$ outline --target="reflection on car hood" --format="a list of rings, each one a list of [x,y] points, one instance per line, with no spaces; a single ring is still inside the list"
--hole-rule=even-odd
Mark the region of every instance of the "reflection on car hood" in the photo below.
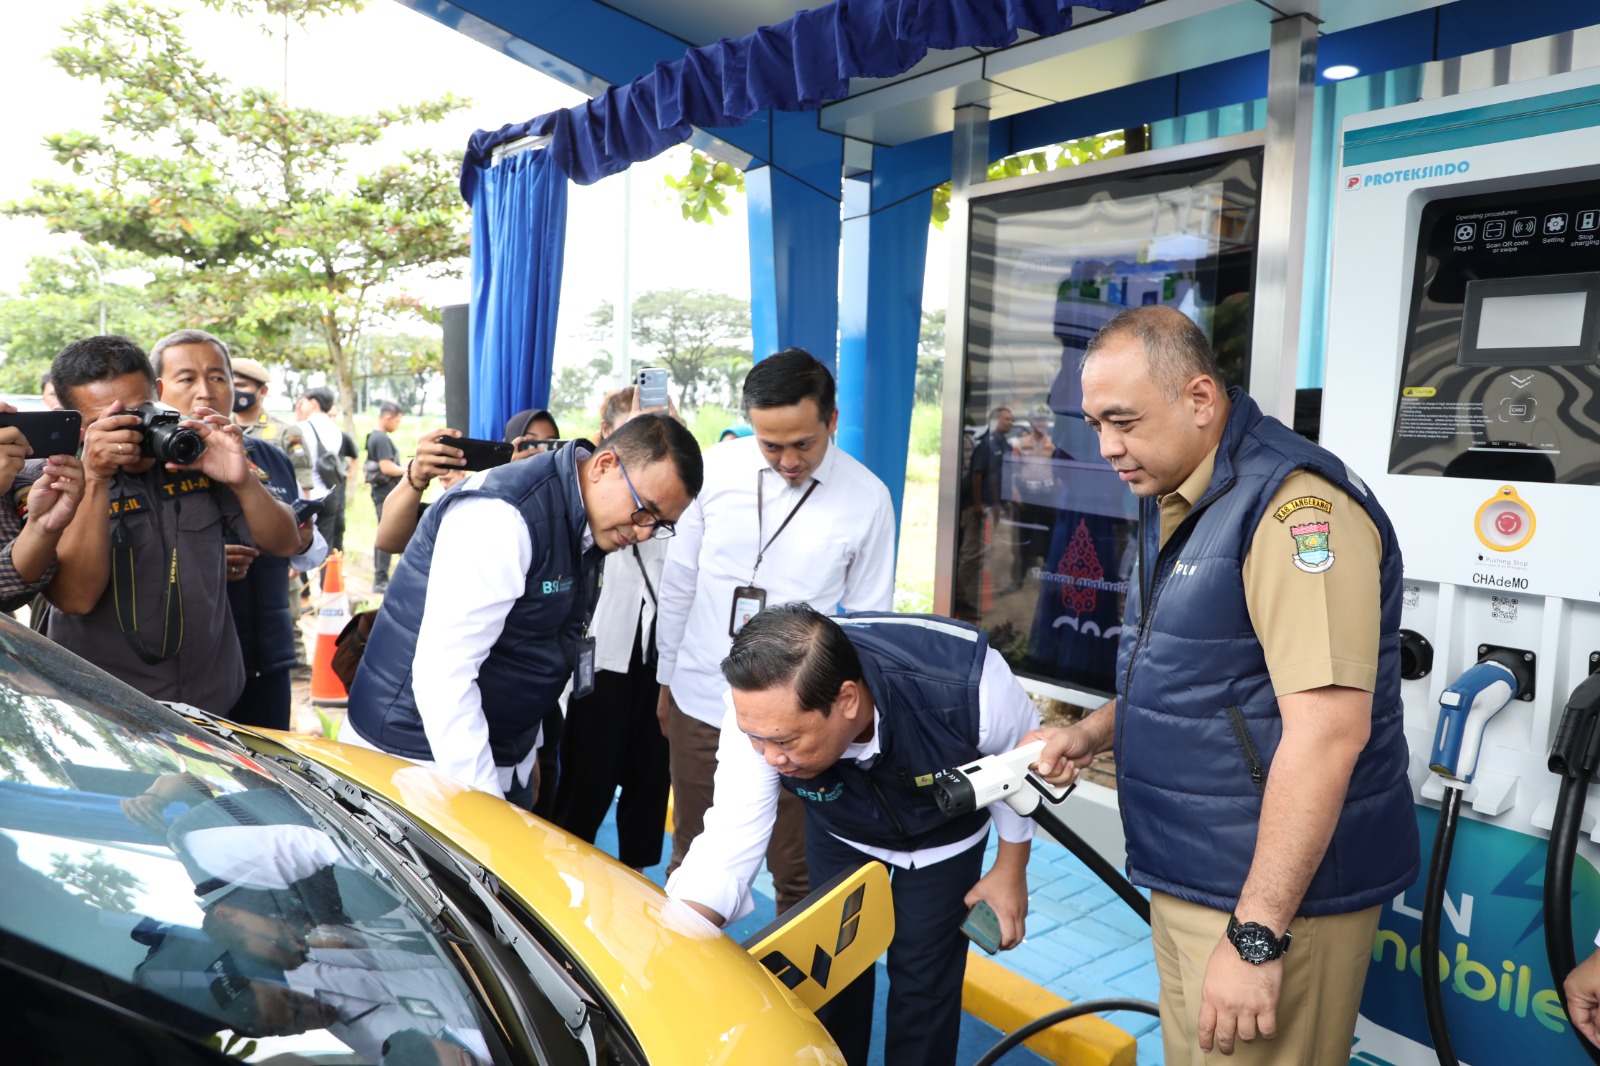
[[[689,907],[667,899],[657,886],[585,842],[505,802],[400,759],[315,738],[262,731],[265,735],[397,805],[420,823],[493,872],[586,969],[611,1000],[651,1060],[763,1064],[840,1062],[836,1049],[816,1019],[752,957]]]

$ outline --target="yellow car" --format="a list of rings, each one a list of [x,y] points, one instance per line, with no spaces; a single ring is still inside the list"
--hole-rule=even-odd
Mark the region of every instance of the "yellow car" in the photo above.
[[[864,967],[887,937],[880,922],[863,916],[863,902],[888,905],[881,880],[826,899],[825,933],[797,947],[778,931],[756,948],[766,966],[689,909],[594,848],[510,805],[400,760],[331,742],[239,727],[156,703],[9,620],[0,621],[0,993],[7,1005],[7,1062],[61,1062],[462,1064],[824,1064],[844,1061],[808,1007],[848,980],[811,962],[865,951]]]

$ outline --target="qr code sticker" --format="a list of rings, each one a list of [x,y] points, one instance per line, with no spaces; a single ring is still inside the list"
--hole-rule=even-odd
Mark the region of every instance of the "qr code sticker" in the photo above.
[[[1403,585],[1402,604],[1403,609],[1414,609],[1418,607],[1420,603],[1420,586],[1412,585]]]
[[[1496,621],[1505,622],[1515,621],[1517,617],[1519,600],[1513,597],[1502,597],[1497,595],[1491,597],[1491,618]]]

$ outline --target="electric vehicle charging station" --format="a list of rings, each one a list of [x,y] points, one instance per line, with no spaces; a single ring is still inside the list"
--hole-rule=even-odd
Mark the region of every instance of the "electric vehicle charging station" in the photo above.
[[[1403,696],[1417,814],[1426,850],[1448,788],[1458,792],[1461,815],[1445,890],[1440,940],[1442,1005],[1457,1055],[1469,1064],[1588,1061],[1563,1011],[1545,953],[1544,869],[1560,779],[1546,767],[1569,696],[1600,664],[1600,71],[1587,70],[1363,114],[1345,122],[1337,198],[1321,442],[1357,471],[1391,516],[1405,559],[1403,627],[1410,633]],[[1383,909],[1351,1061],[1419,1066],[1437,1061],[1424,1008],[1420,943],[1427,863],[1417,883]],[[1600,921],[1600,827],[1588,812],[1578,830],[1571,910],[1577,960],[1586,957]],[[1473,711],[1456,682],[1490,654],[1524,664],[1532,679]],[[1457,731],[1438,757],[1435,743],[1442,711]],[[1481,726],[1481,754],[1468,750]]]

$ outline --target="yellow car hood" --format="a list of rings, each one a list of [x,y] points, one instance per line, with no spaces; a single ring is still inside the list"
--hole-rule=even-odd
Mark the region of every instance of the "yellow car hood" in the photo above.
[[[264,737],[318,763],[391,802],[467,856],[489,869],[545,926],[604,991],[652,1063],[741,1064],[843,1064],[843,1058],[817,1018],[747,952],[687,906],[668,899],[656,885],[585,842],[504,801],[397,758],[312,737],[234,727]]]

